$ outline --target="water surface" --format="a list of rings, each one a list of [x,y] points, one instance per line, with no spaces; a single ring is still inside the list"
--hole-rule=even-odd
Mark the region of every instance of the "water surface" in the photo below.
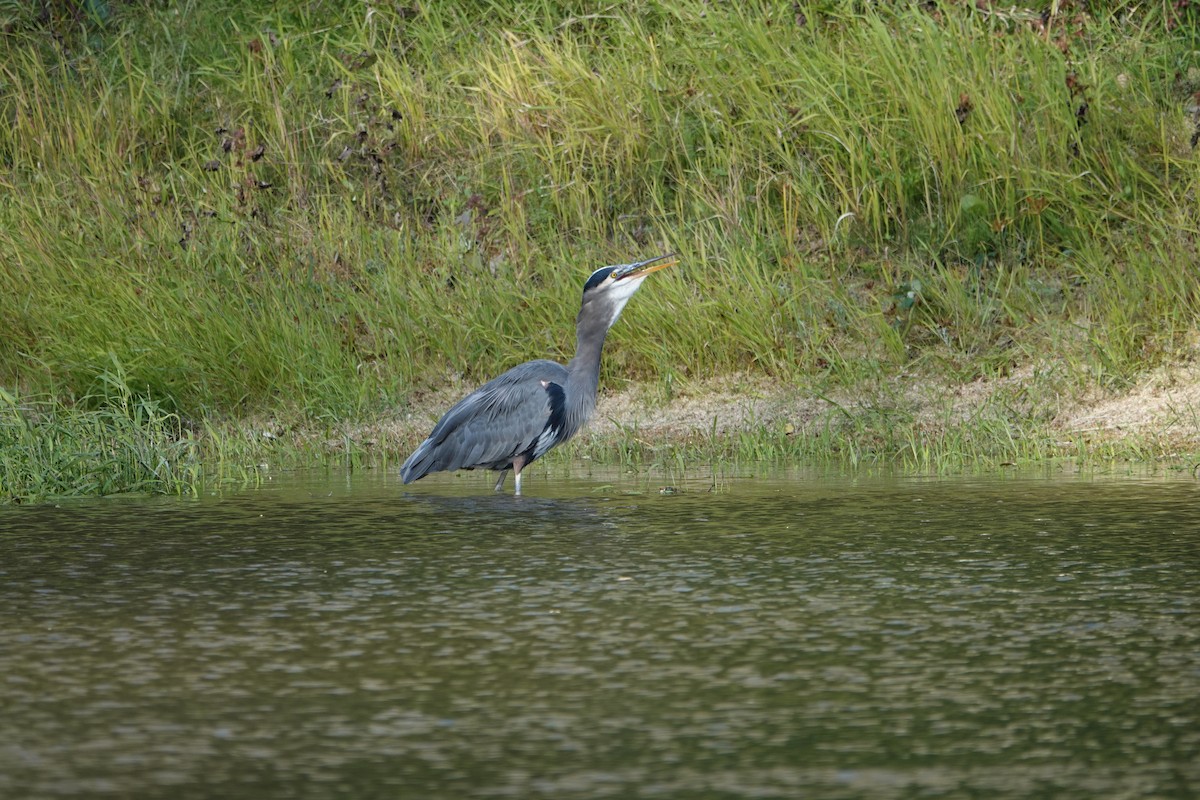
[[[286,477],[261,490],[195,501],[127,498],[0,511],[0,797],[706,798],[1195,797],[1200,784],[1200,488],[1191,481],[1036,476],[938,480],[783,475],[685,483],[675,495],[617,474],[555,480],[531,475],[523,498],[492,494],[487,475],[441,476],[404,488],[390,475]]]

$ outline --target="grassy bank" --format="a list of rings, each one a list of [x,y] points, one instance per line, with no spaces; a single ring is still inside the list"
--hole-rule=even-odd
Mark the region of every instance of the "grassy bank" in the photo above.
[[[647,384],[664,403],[719,376],[739,374],[748,395],[769,384],[800,398],[829,397],[833,415],[788,434],[785,422],[723,437],[726,452],[859,462],[922,453],[929,464],[1045,457],[1092,446],[1062,442],[1050,424],[1066,400],[1131,385],[1149,369],[1193,358],[1200,301],[1196,273],[1199,221],[1196,95],[1200,90],[1200,9],[1188,4],[899,5],[865,12],[853,2],[732,4],[436,3],[345,3],[89,3],[45,13],[15,9],[0,25],[0,383],[12,397],[42,397],[59,415],[117,413],[105,385],[117,363],[133,401],[167,415],[212,453],[239,446],[249,418],[308,433],[308,443],[392,414],[417,421],[380,447],[400,453],[434,413],[425,400],[448,385],[472,385],[527,357],[569,357],[580,284],[594,267],[674,249],[684,265],[654,277],[611,335],[601,385]],[[981,416],[933,427],[913,413],[896,381],[916,379],[937,387],[1009,380],[1025,376]],[[634,451],[618,438],[591,442],[597,455]]]

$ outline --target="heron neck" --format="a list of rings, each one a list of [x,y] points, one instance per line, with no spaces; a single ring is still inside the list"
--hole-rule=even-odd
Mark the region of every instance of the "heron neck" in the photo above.
[[[582,426],[594,411],[599,379],[600,359],[607,332],[607,326],[598,330],[589,326],[580,325],[577,332],[577,349],[574,357],[567,365],[570,387],[572,421],[575,425]]]

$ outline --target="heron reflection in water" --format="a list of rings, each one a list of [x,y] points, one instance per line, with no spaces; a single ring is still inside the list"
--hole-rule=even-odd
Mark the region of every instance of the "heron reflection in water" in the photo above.
[[[401,478],[406,485],[432,472],[482,468],[501,472],[494,489],[501,491],[509,469],[515,473],[515,494],[521,494],[521,470],[554,447],[570,439],[587,423],[596,406],[601,353],[607,333],[649,273],[677,264],[674,253],[630,264],[602,267],[591,274],[583,288],[581,308],[577,316],[577,344],[575,356],[566,366],[544,359],[530,361],[513,368],[472,392],[446,412],[429,435],[401,466]]]

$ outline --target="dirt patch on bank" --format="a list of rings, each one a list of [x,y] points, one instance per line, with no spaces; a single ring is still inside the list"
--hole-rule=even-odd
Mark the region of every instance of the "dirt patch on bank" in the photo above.
[[[1161,368],[1147,375],[1127,392],[1092,398],[1075,409],[1063,419],[1063,428],[1069,432],[1093,434],[1118,438],[1133,435],[1150,434],[1164,436],[1194,445],[1200,442],[1200,369],[1193,365]]]
[[[900,413],[924,431],[967,425],[988,415],[1038,421],[1064,444],[1081,439],[1091,443],[1127,441],[1154,442],[1155,449],[1186,452],[1200,449],[1200,368],[1190,365],[1155,370],[1126,391],[1091,390],[1078,400],[1053,390],[1054,377],[1043,368],[1025,367],[1001,378],[957,384],[940,383],[913,376],[897,376],[886,385],[855,392],[842,391],[820,396],[805,388],[743,378],[714,381],[656,407],[647,392],[636,387],[602,398],[590,430],[598,437],[635,429],[651,440],[722,435],[763,426],[800,433],[885,408]]]
[[[798,388],[790,388],[766,379],[737,375],[702,382],[669,398],[664,397],[653,388],[631,386],[619,392],[607,393],[599,398],[596,414],[588,429],[593,436],[604,437],[623,432],[638,431],[650,438],[720,436],[764,426],[813,422],[829,411],[831,404]]]

